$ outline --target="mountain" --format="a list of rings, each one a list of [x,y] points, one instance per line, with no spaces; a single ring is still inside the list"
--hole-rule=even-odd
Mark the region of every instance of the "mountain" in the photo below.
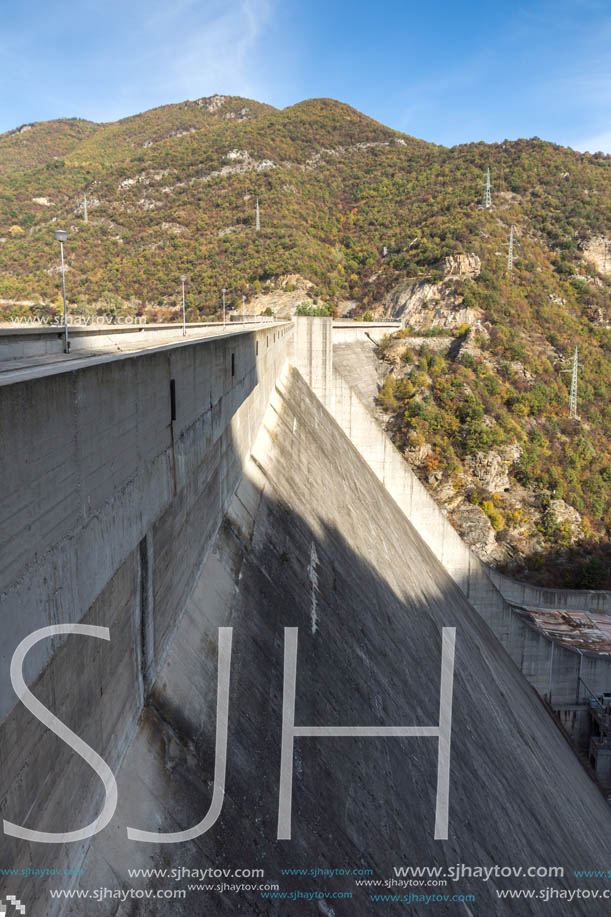
[[[223,285],[239,299],[277,275],[298,274],[314,281],[325,297],[339,295],[367,263],[376,264],[381,228],[355,219],[353,211],[362,195],[371,196],[367,173],[385,180],[387,171],[421,156],[433,156],[436,148],[402,136],[345,105],[328,100],[306,101],[281,112],[249,100],[217,96],[157,109],[111,124],[65,121],[48,122],[0,137],[0,298],[26,300],[41,296],[45,302],[57,302],[57,250],[52,231],[60,222],[71,232],[65,255],[69,270],[68,295],[73,302],[98,301],[103,293],[161,308],[173,306],[178,274],[189,274],[189,303],[195,315],[216,310]],[[255,194],[260,197],[262,230],[255,236]],[[88,199],[89,224],[83,222],[83,195]],[[356,246],[349,259],[343,254]]]
[[[16,172],[27,171],[44,166],[47,162],[67,155],[89,136],[97,131],[98,125],[82,119],[74,118],[56,120],[24,125],[0,136],[0,176],[9,176]]]
[[[186,273],[189,318],[217,314],[223,286],[233,307],[245,298],[261,306],[282,288],[313,310],[400,318],[405,331],[381,348],[388,375],[380,396],[395,442],[431,487],[445,493],[449,512],[464,516],[464,528],[490,523],[488,560],[510,565],[530,554],[529,570],[554,549],[570,582],[600,586],[608,574],[598,554],[611,527],[611,336],[608,323],[611,288],[611,156],[583,154],[535,138],[495,144],[474,143],[447,149],[395,131],[330,98],[309,100],[280,111],[250,100],[219,95],[155,109],[108,125],[70,119],[27,125],[0,137],[0,295],[5,315],[51,314],[61,306],[55,227],[67,228],[67,289],[71,312],[138,313],[161,319],[175,316],[180,300],[179,274]],[[579,421],[567,417],[569,376],[559,372],[579,349]],[[491,173],[492,207],[482,207],[486,169]],[[587,560],[574,570],[566,559],[584,549]],[[513,271],[506,265],[511,227],[514,239]],[[261,229],[255,227],[255,199],[260,203]],[[465,498],[457,508],[448,487]]]

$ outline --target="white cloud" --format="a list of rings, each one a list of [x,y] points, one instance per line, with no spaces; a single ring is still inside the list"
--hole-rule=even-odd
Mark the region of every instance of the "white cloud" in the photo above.
[[[258,42],[270,17],[272,5],[271,0],[240,0],[230,5],[225,4],[184,38],[184,43],[178,48],[174,65],[168,69],[166,83],[180,98],[195,98],[217,92],[243,95],[256,98],[264,94],[257,75]]]

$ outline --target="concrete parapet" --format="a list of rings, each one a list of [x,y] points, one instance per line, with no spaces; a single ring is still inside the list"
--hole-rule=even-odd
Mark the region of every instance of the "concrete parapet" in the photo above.
[[[352,343],[368,340],[378,343],[387,335],[392,334],[401,329],[401,322],[386,321],[378,322],[362,322],[335,320],[333,323],[333,344]]]
[[[127,351],[144,347],[151,347],[183,339],[183,328],[181,322],[157,324],[147,323],[140,324],[137,318],[125,324],[108,325],[98,323],[93,317],[88,324],[68,325],[69,339],[72,353],[77,351],[81,354],[104,351]],[[15,322],[12,327],[0,327],[0,363],[15,360],[62,355],[64,346],[64,334],[63,325],[39,325]],[[188,340],[205,336],[227,333],[229,323],[233,331],[239,330],[240,316],[231,317],[228,323],[218,322],[186,323],[186,336]],[[265,317],[255,317],[243,323],[249,330],[275,320]]]
[[[548,588],[518,581],[504,575],[493,568],[488,568],[489,577],[507,600],[517,605],[546,608],[596,611],[602,613],[611,614],[611,592],[603,590],[577,590]]]

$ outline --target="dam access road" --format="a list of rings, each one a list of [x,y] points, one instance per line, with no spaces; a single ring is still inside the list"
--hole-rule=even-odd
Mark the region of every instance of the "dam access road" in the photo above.
[[[184,335],[182,324],[104,325],[69,326],[70,352],[64,353],[64,326],[28,325],[24,324],[0,325],[0,385],[6,385],[28,378],[45,376],[70,369],[74,370],[103,361],[108,356],[134,353],[163,347],[184,345],[193,341],[226,334],[235,334],[273,322],[268,318],[258,316],[251,321],[186,323]]]

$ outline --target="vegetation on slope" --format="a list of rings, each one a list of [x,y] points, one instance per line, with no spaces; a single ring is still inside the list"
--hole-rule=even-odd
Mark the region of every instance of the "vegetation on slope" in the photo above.
[[[278,276],[298,275],[313,283],[302,311],[331,312],[346,300],[357,302],[356,313],[389,314],[392,291],[411,280],[439,286],[447,300],[473,312],[480,324],[459,330],[454,349],[441,353],[420,346],[400,355],[382,397],[392,415],[395,441],[406,452],[428,442],[432,450],[421,473],[456,481],[476,454],[520,447],[510,469],[512,486],[529,492],[533,550],[577,551],[577,543],[550,510],[551,500],[563,500],[582,515],[579,542],[601,544],[610,529],[611,458],[610,419],[611,342],[608,309],[611,279],[583,256],[589,239],[611,235],[611,157],[578,153],[535,139],[489,145],[480,143],[445,149],[398,133],[335,101],[309,100],[282,111],[245,99],[215,97],[156,109],[113,124],[97,125],[75,119],[46,123],[0,137],[0,299],[10,302],[4,314],[53,314],[61,305],[61,288],[54,228],[67,228],[67,288],[71,311],[138,312],[166,319],[179,313],[181,272],[187,274],[188,318],[218,314],[223,286],[232,306],[274,286]],[[487,515],[499,536],[511,546],[513,510],[507,497],[474,486],[468,498]],[[559,373],[577,345],[581,359],[579,423],[567,418],[569,376]],[[444,258],[466,252],[481,259],[481,271],[475,276],[446,276]],[[491,167],[494,207],[481,208],[484,171]],[[507,272],[507,244],[512,224],[516,239],[514,271]],[[261,206],[261,231],[255,231],[255,198]],[[581,577],[600,583],[600,566]],[[89,223],[83,220],[83,195],[88,199]]]

